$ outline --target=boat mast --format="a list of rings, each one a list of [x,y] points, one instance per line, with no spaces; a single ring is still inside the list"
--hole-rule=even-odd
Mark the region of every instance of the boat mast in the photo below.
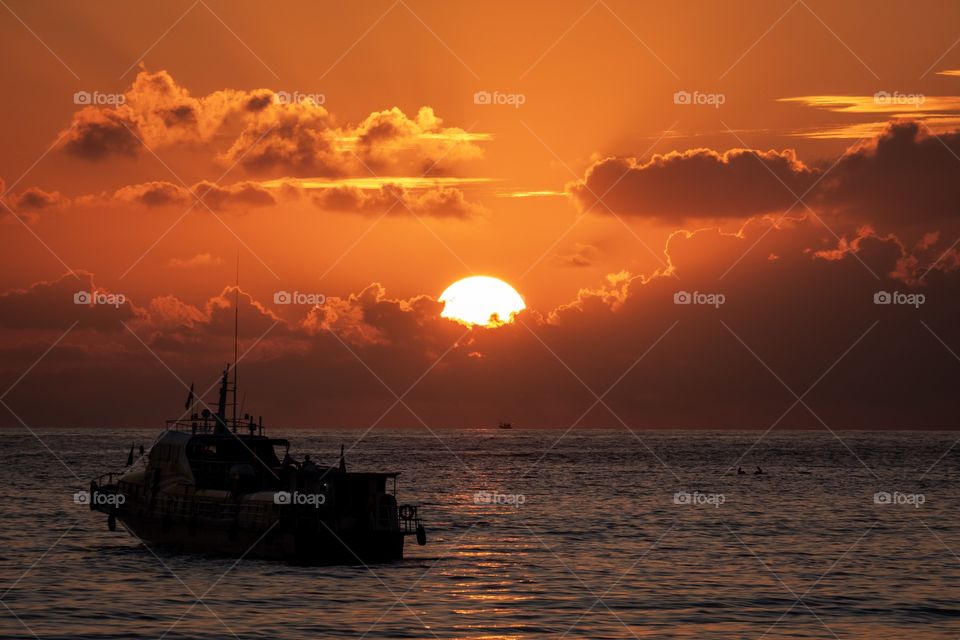
[[[235,299],[235,332],[234,339],[233,388],[233,405],[232,414],[233,430],[236,431],[237,417],[237,392],[238,388],[237,383],[238,343],[239,296],[239,259],[240,255],[237,249],[236,270]]]

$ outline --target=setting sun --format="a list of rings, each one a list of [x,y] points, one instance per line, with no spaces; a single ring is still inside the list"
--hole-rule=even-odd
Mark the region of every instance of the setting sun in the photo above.
[[[514,288],[502,280],[487,276],[474,276],[459,280],[451,285],[441,294],[439,301],[445,303],[441,316],[470,325],[479,325],[494,327],[511,322],[516,314],[526,308],[524,301]]]

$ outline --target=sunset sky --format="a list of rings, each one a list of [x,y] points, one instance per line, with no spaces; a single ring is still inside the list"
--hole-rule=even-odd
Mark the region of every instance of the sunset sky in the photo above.
[[[955,428],[960,345],[960,6],[936,2],[489,2],[171,2],[148,7],[126,2],[38,3],[9,0],[0,10],[3,154],[0,158],[0,386],[4,426],[152,426],[177,415],[191,381],[206,391],[232,356],[235,269],[240,264],[240,384],[246,408],[275,426],[474,428],[506,419],[528,427]],[[499,277],[521,294],[527,308],[501,327],[472,327],[441,316],[440,293],[472,274]],[[96,292],[95,301],[75,301],[77,292]]]

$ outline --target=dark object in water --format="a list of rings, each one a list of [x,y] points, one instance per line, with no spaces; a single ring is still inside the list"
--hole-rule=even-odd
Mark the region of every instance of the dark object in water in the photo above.
[[[90,508],[108,515],[108,528],[115,531],[117,520],[142,542],[186,551],[287,560],[308,564],[349,564],[402,560],[405,536],[415,535],[419,544],[426,544],[426,534],[415,505],[398,506],[395,495],[398,472],[348,472],[342,446],[339,465],[321,469],[307,455],[299,466],[290,454],[288,440],[265,436],[261,417],[257,422],[248,414],[236,419],[236,383],[230,384],[228,365],[221,380],[217,410],[195,411],[190,393],[189,420],[171,420],[141,462],[127,473],[104,475],[90,483]],[[234,418],[227,418],[227,392],[233,391]]]

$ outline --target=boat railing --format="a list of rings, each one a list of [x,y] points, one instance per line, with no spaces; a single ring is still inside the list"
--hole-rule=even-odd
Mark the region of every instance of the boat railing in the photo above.
[[[199,415],[194,418],[188,419],[174,419],[165,421],[167,430],[194,434],[215,434],[220,422],[213,416],[205,418]],[[234,420],[228,418],[222,422],[227,430],[236,433],[258,433],[263,436],[263,429],[262,425],[239,419]]]
[[[417,529],[421,524],[418,507],[411,505],[404,505],[399,508],[397,517],[400,530],[406,534],[412,534],[416,533]]]

